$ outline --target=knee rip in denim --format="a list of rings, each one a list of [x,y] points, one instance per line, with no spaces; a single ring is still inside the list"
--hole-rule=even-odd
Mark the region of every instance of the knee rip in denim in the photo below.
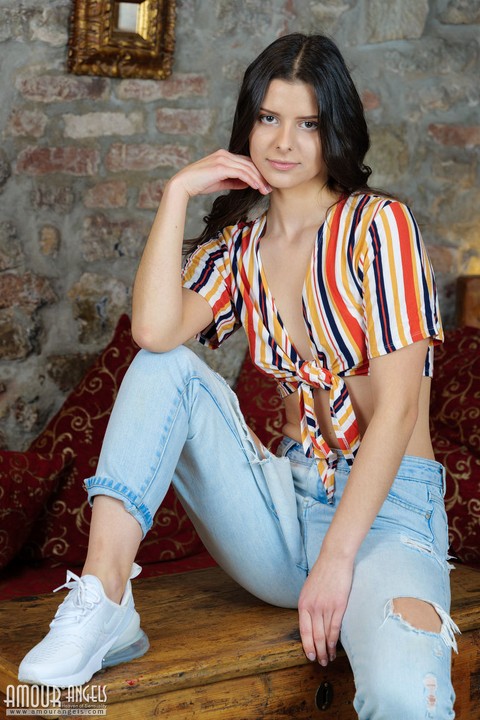
[[[392,618],[400,622],[412,632],[438,635],[445,645],[458,652],[455,634],[461,632],[447,612],[435,602],[412,597],[397,597],[388,601],[385,607],[385,620]],[[438,647],[433,652],[438,655],[442,654]]]

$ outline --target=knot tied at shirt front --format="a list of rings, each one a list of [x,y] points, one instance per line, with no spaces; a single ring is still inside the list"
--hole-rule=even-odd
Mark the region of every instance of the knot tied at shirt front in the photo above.
[[[309,386],[328,390],[332,389],[333,380],[333,376],[331,372],[322,366],[315,360],[309,361],[301,361],[294,364],[297,372],[298,378],[309,385]]]
[[[336,415],[336,405],[340,396],[344,394],[345,387],[343,379],[339,377],[326,368],[317,360],[303,361],[295,363],[295,374],[298,380],[298,392],[299,396],[302,443],[306,456],[316,458],[319,472],[327,495],[328,502],[333,502],[335,485],[334,477],[339,455],[334,448],[330,448],[321,431],[316,415],[314,389],[321,389],[329,392],[330,419],[339,446],[349,463],[353,460],[352,449],[358,445],[358,427],[354,417],[349,430],[349,438],[346,437]],[[344,399],[349,404],[348,392]]]

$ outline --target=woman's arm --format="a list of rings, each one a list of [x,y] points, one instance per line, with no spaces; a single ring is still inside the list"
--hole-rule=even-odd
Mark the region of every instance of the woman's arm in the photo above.
[[[163,352],[178,346],[207,326],[212,321],[212,311],[206,300],[192,291],[182,288],[181,278],[182,250],[188,201],[196,195],[212,193],[225,190],[240,189],[251,186],[266,195],[270,190],[250,158],[220,150],[180,170],[167,184],[138,269],[134,285],[132,315],[132,333],[135,340],[140,346],[154,352]]]
[[[335,649],[351,586],[355,556],[390,490],[416,422],[421,381],[429,340],[425,339],[370,361],[370,377],[374,407],[374,412],[354,461],[347,484],[331,525],[325,537],[320,554],[305,583],[299,599],[300,630],[305,653],[311,660],[316,658],[324,665],[335,656]]]

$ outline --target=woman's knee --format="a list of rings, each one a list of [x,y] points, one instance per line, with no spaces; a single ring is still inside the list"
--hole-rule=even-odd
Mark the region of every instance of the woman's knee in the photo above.
[[[130,365],[122,383],[121,391],[139,392],[146,389],[150,392],[154,392],[155,388],[160,389],[164,388],[167,383],[171,385],[179,384],[183,386],[187,378],[201,373],[203,368],[209,367],[188,348],[184,346],[179,346],[175,349],[162,353],[155,353],[141,349],[136,355]]]
[[[387,603],[383,620],[376,631],[371,632],[356,649],[349,648],[357,691],[354,704],[360,719],[374,720],[387,717],[391,720],[407,718],[421,718],[440,717],[445,720],[453,718],[453,704],[454,696],[450,674],[451,649],[456,647],[454,634],[456,626],[446,612],[439,605],[414,598],[393,598]]]
[[[192,350],[182,345],[166,352],[155,353],[142,349],[138,352],[131,363],[130,367],[137,371],[153,372],[156,373],[161,368],[172,366],[173,367],[181,367],[193,363],[196,359],[200,362],[202,362],[195,354]]]

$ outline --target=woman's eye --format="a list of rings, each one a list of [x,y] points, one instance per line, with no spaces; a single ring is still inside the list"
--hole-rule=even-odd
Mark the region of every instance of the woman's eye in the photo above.
[[[303,121],[302,124],[303,127],[308,130],[314,130],[318,129],[318,122],[316,121]]]
[[[276,119],[275,116],[271,115],[260,115],[259,119],[260,121],[261,122],[265,124],[270,124],[274,123]]]

